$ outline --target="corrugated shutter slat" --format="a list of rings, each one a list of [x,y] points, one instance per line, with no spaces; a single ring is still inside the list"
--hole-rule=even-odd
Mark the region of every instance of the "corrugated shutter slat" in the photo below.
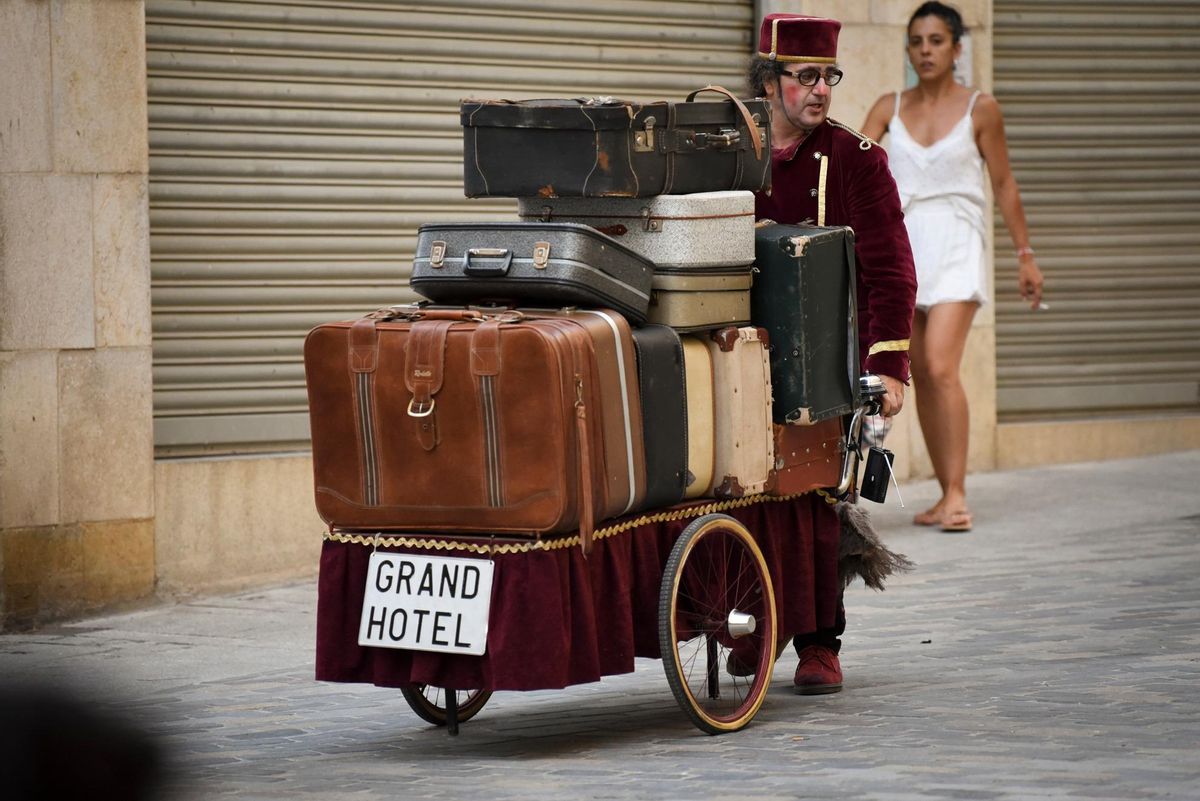
[[[1200,242],[1200,86],[1193,77],[1200,71],[1200,3],[1105,0],[995,1],[995,93],[1004,110],[1011,158],[1030,224],[1031,240],[1047,279],[1049,312],[1032,315],[1016,294],[1016,261],[1009,236],[997,214],[996,246],[998,411],[1003,419],[1200,409]]]
[[[291,450],[307,447],[308,429],[300,352],[305,331],[318,322],[355,316],[373,308],[414,299],[406,284],[419,223],[514,218],[515,202],[463,198],[458,105],[463,97],[567,97],[602,94],[641,100],[676,99],[709,81],[740,88],[751,46],[753,4],[748,0],[615,0],[592,6],[568,0],[476,0],[454,4],[360,0],[350,5],[300,0],[146,0],[146,16],[151,158],[151,235],[156,445],[160,455]]]

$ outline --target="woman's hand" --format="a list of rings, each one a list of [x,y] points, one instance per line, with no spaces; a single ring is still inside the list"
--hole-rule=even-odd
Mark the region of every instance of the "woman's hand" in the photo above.
[[[1042,302],[1044,280],[1043,275],[1032,254],[1023,254],[1019,257],[1018,272],[1019,289],[1022,299],[1029,301],[1031,309],[1037,311]]]

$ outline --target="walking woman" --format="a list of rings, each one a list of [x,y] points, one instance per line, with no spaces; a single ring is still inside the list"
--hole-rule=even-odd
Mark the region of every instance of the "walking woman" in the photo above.
[[[985,243],[986,238],[984,168],[986,164],[996,202],[1010,231],[1019,263],[1018,283],[1022,298],[1034,309],[1041,307],[1043,278],[1034,258],[1018,188],[1011,171],[1000,108],[994,97],[965,87],[954,81],[954,66],[962,51],[963,22],[958,10],[939,2],[925,2],[913,13],[908,25],[907,54],[919,80],[914,88],[880,97],[869,113],[862,132],[877,141],[887,132],[890,167],[897,183],[914,256],[918,286],[910,349],[918,416],[943,497],[934,506],[916,515],[913,523],[968,532],[973,524],[965,493],[969,423],[968,401],[960,379],[960,365],[974,314],[987,299]]]

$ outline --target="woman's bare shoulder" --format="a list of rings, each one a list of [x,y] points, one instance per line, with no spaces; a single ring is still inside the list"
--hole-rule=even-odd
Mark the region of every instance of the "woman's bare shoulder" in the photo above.
[[[982,121],[986,121],[990,119],[999,119],[1001,116],[1001,111],[999,103],[993,95],[981,91],[975,102],[972,115],[977,120]]]

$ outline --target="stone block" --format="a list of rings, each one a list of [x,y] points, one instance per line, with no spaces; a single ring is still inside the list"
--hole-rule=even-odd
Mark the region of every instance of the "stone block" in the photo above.
[[[101,175],[96,177],[93,195],[96,347],[148,347],[151,343],[151,319],[149,229],[147,179],[141,175]]]
[[[168,595],[230,590],[253,584],[313,575],[317,568],[324,525],[316,514],[313,498],[311,458],[304,456],[266,456],[258,458],[178,460],[159,460],[155,466],[157,591]]]
[[[49,171],[52,167],[51,61],[49,5],[31,0],[12,0],[0,4],[0,51],[5,63],[0,72],[0,173]]]
[[[60,520],[59,485],[57,354],[49,351],[0,352],[0,528],[15,528],[55,524]]]
[[[10,628],[78,614],[84,607],[82,534],[79,526],[46,527],[0,530],[0,586],[3,590],[4,605],[0,620],[0,628]]]
[[[133,520],[129,521],[110,521],[81,524],[83,603],[90,608],[99,608],[117,603],[140,599],[154,594],[154,520]]]
[[[92,178],[83,176],[0,175],[0,350],[87,348],[95,346],[92,235]]]
[[[76,2],[72,0],[52,0],[51,17],[55,170],[66,172],[99,173],[123,172],[148,173],[148,138],[144,10],[143,2]]]
[[[968,472],[990,471],[996,467],[996,394],[995,371],[995,329],[989,325],[975,325],[969,333],[959,374],[967,397],[969,413]],[[904,415],[911,413],[909,439],[907,443],[909,478],[923,478],[935,475],[917,415],[921,388],[915,381],[906,398]]]
[[[961,372],[970,412],[968,467],[969,472],[989,471],[995,469],[996,459],[996,421],[997,409],[996,394],[995,329],[989,325],[975,325],[970,331],[965,349]]]
[[[870,0],[869,5],[870,22],[906,27],[913,12],[919,4],[919,0]],[[991,26],[988,16],[990,3],[986,0],[956,0],[952,5],[958,9],[963,18],[965,26],[973,32],[977,28]],[[830,5],[852,7],[856,9],[867,4],[854,0],[840,0],[840,2],[831,2]]]
[[[153,516],[153,448],[151,384],[151,353],[149,348],[62,352],[59,356],[59,391],[60,465],[63,521],[72,522],[149,518]]]
[[[1085,420],[1063,420],[1004,423],[997,427],[997,468],[1005,471],[1068,462],[1085,462],[1139,457],[1171,452],[1200,449],[1200,414],[1136,417],[1116,417]]]
[[[861,127],[870,108],[880,96],[904,88],[904,70],[907,59],[904,48],[903,28],[895,26],[869,25],[856,25],[844,27],[839,42],[839,60],[847,75],[832,92],[831,117],[856,129]]]

